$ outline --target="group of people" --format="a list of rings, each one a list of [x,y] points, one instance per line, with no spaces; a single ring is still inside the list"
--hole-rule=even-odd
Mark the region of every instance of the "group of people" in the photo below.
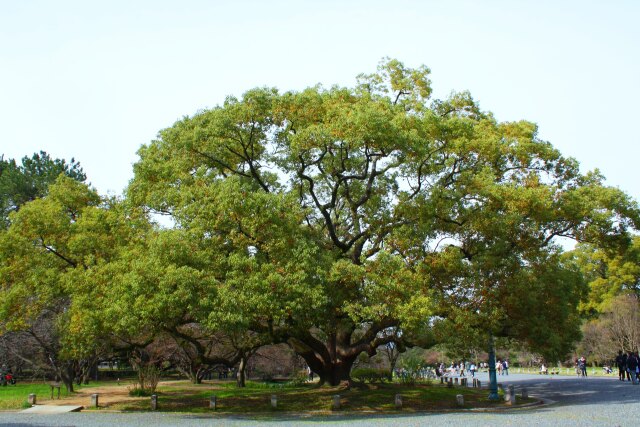
[[[508,377],[509,364],[507,359],[503,360],[497,359],[495,367],[498,374],[499,375],[507,375]]]
[[[619,381],[630,381],[634,384],[638,384],[638,380],[640,376],[640,357],[638,353],[630,351],[625,354],[621,349],[615,359],[615,362],[619,371]]]
[[[575,364],[576,369],[576,373],[578,376],[587,377],[587,362],[585,357],[581,356],[580,358],[576,359]]]
[[[452,362],[448,368],[444,363],[440,363],[436,369],[436,373],[438,377],[443,376],[451,376],[464,377],[468,375],[474,377],[477,372],[481,371],[485,372],[489,370],[489,363],[482,362],[477,365],[475,363],[466,361],[462,361],[458,362]],[[507,359],[502,360],[498,360],[495,365],[498,375],[508,375],[509,371],[509,363]]]
[[[464,377],[468,374],[474,377],[477,370],[477,366],[472,362],[459,361],[461,362],[452,362],[449,367],[446,367],[444,363],[440,363],[436,369],[436,374],[439,378],[441,376],[454,377],[452,376],[460,377]]]
[[[4,386],[11,385],[16,385],[16,380],[12,372],[10,370],[6,372],[0,372],[0,385]]]

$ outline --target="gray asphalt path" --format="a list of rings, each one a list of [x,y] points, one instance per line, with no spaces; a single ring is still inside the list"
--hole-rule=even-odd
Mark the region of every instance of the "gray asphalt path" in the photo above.
[[[261,425],[312,426],[321,423],[336,426],[358,427],[363,426],[418,426],[431,425],[459,427],[463,425],[486,426],[640,426],[640,385],[619,382],[616,378],[582,378],[563,376],[510,375],[499,377],[499,382],[505,385],[514,384],[517,390],[521,387],[528,387],[530,395],[554,401],[550,404],[535,408],[488,412],[463,412],[432,414],[416,414],[381,416],[370,415],[311,417],[282,417],[276,420],[268,419],[235,417],[231,418],[159,413],[106,413],[86,412],[49,416],[14,413],[0,413],[0,426],[146,426],[228,426],[232,427]],[[483,385],[487,383],[487,374],[480,374]]]

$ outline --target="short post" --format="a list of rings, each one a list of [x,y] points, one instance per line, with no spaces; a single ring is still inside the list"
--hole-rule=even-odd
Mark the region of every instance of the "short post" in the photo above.
[[[444,384],[444,376],[441,376],[440,379],[440,383],[443,384]]]
[[[464,406],[464,396],[462,394],[458,394],[457,396],[456,394],[456,402],[458,406]]]
[[[525,387],[523,387],[522,390],[522,397],[523,399],[527,399],[528,397],[528,389]]]
[[[401,394],[396,394],[395,397],[395,405],[396,409],[401,409],[403,405],[403,401],[402,396]]]
[[[458,385],[459,381],[458,377],[457,377],[453,379],[455,380],[454,381],[455,385]]]
[[[333,410],[339,410],[341,407],[341,396],[339,395],[333,395],[332,411]]]
[[[473,378],[472,385],[475,389],[477,386],[477,378]]]
[[[212,395],[210,398],[209,404],[209,408],[215,411],[216,410],[217,400],[215,395]]]
[[[158,399],[156,394],[152,394],[154,395],[151,395],[151,410],[154,411],[158,409]]]
[[[451,378],[449,378],[446,384],[447,384],[447,388],[451,388],[453,387],[453,383]]]
[[[271,407],[274,409],[278,408],[277,407],[277,395],[273,394],[275,395],[271,395]]]
[[[514,405],[516,402],[516,397],[514,387],[514,385],[509,385],[508,387],[508,391],[509,399],[507,403],[510,405]]]
[[[476,381],[477,387],[477,388],[481,388],[481,381],[479,379]]]
[[[98,394],[91,394],[91,407],[97,408],[99,405],[99,401]]]
[[[30,394],[29,393],[28,399],[28,403],[31,405],[36,405],[36,394],[32,394],[34,393]]]

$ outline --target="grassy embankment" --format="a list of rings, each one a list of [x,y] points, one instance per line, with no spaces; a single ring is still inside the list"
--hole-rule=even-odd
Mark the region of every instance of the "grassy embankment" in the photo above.
[[[504,406],[504,402],[492,402],[487,399],[487,391],[468,388],[448,388],[444,386],[419,384],[413,387],[399,384],[381,384],[356,387],[349,390],[337,387],[319,387],[314,385],[288,386],[278,386],[248,382],[246,389],[238,389],[232,384],[204,384],[197,386],[186,383],[167,386],[160,386],[157,391],[158,397],[158,409],[162,411],[202,413],[213,412],[209,407],[209,399],[214,394],[217,399],[217,412],[240,414],[252,414],[275,412],[330,412],[334,394],[339,394],[341,398],[341,411],[350,412],[395,412],[395,394],[401,394],[403,398],[403,412],[461,409],[456,405],[456,394],[464,394],[465,408],[470,408]],[[147,399],[110,405],[110,409],[129,411],[149,410],[151,404]],[[271,397],[275,393],[278,401],[276,410],[271,407]]]

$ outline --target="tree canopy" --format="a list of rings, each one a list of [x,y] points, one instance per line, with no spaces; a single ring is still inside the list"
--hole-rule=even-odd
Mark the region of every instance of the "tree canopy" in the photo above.
[[[514,340],[552,360],[566,354],[579,337],[579,302],[584,300],[590,277],[579,257],[565,255],[559,239],[569,238],[613,254],[629,246],[640,219],[636,203],[618,189],[605,186],[599,172],[580,173],[578,164],[538,137],[536,124],[527,121],[499,122],[466,92],[454,93],[444,100],[432,99],[427,67],[410,68],[396,60],[383,60],[376,73],[359,76],[356,87],[317,87],[281,93],[272,87],[251,89],[240,98],[228,97],[223,105],[182,118],[141,149],[125,199],[102,198],[81,182],[85,177],[74,162],[49,188],[24,205],[9,197],[8,229],[0,231],[1,284],[0,325],[3,331],[22,331],[37,336],[43,322],[56,330],[47,352],[68,366],[99,353],[99,345],[112,342],[137,350],[139,363],[151,360],[143,352],[155,338],[179,347],[196,382],[205,364],[239,364],[241,373],[249,356],[261,345],[287,343],[323,381],[334,385],[349,378],[352,365],[364,352],[371,357],[387,344],[401,352],[412,346],[428,346],[447,341],[487,342],[489,335]],[[150,212],[170,216],[172,227],[153,226]]]
[[[30,157],[24,156],[19,164],[13,159],[6,160],[1,156],[0,161],[0,225],[5,229],[8,225],[8,216],[10,212],[18,210],[24,203],[34,200],[47,194],[49,184],[53,183],[61,173],[80,182],[85,182],[86,177],[79,163],[72,158],[69,164],[64,159],[53,159],[45,151],[39,153],[35,153]]]
[[[314,86],[303,91],[282,93],[272,88],[251,89],[239,99],[230,96],[223,105],[180,120],[139,151],[140,158],[128,192],[131,202],[172,216],[178,228],[190,233],[195,242],[211,242],[218,254],[205,270],[216,277],[215,306],[208,317],[213,326],[238,325],[269,336],[274,342],[288,342],[326,382],[334,383],[347,378],[351,364],[362,351],[374,355],[378,346],[390,342],[402,345],[434,343],[433,329],[441,322],[473,326],[475,333],[515,337],[552,356],[567,351],[578,335],[575,307],[584,290],[579,271],[559,256],[562,250],[556,240],[561,236],[605,246],[628,241],[628,230],[637,226],[637,207],[622,191],[604,186],[598,172],[582,175],[575,160],[563,157],[550,143],[538,139],[536,125],[529,122],[500,122],[478,105],[468,93],[455,93],[445,100],[432,100],[428,68],[412,69],[395,60],[384,60],[375,74],[360,76],[356,88]]]

